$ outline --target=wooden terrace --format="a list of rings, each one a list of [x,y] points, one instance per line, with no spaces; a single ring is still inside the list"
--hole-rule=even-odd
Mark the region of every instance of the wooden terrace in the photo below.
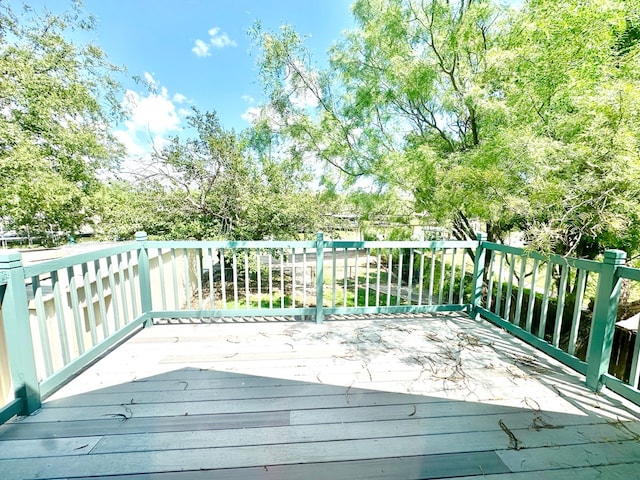
[[[16,418],[0,428],[0,477],[5,480],[45,478],[86,479],[338,479],[367,478],[404,479],[458,478],[471,479],[563,479],[640,478],[640,408],[606,390],[597,394],[587,389],[580,375],[489,323],[456,312],[431,315],[397,315],[366,319],[329,321],[320,325],[309,322],[256,320],[223,322],[159,321],[151,328],[143,329],[50,397],[35,415]]]
[[[640,479],[640,342],[633,340],[622,358],[613,346],[621,284],[640,292],[640,269],[625,265],[625,252],[608,250],[601,261],[546,255],[484,241],[360,242],[325,240],[320,233],[315,241],[216,242],[153,242],[141,231],[136,241],[26,266],[19,253],[0,253],[0,479],[186,480],[207,479],[497,479]]]

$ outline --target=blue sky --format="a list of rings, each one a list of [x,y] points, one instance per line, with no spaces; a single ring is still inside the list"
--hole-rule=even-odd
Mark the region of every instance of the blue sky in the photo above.
[[[326,62],[326,51],[339,38],[342,31],[353,26],[350,10],[350,0],[83,0],[85,9],[97,17],[97,29],[87,37],[105,51],[113,63],[126,67],[127,73],[120,79],[126,91],[123,101],[128,102],[132,113],[127,122],[116,127],[116,135],[128,148],[131,155],[144,155],[152,138],[158,141],[178,133],[184,125],[184,117],[192,104],[203,110],[216,110],[224,127],[240,130],[250,125],[243,116],[260,102],[262,91],[255,64],[256,53],[246,32],[258,19],[266,30],[276,30],[283,22],[292,25],[299,34],[309,36],[306,43],[318,63]],[[71,0],[27,0],[28,4],[38,11],[44,6],[54,13],[67,9]],[[133,75],[144,78],[156,87],[154,94],[132,80]]]

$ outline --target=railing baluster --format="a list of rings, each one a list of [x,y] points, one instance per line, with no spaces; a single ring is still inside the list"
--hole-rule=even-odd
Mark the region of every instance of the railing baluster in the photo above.
[[[44,305],[42,291],[42,287],[38,276],[31,277],[32,289],[34,296],[38,325],[40,345],[45,368],[46,376],[47,377],[51,375],[53,371],[52,353],[50,343],[50,335]]]
[[[441,249],[441,261],[440,270],[439,283],[438,300],[438,304],[441,305],[443,304],[444,296],[445,273],[446,271],[446,248]]]
[[[268,249],[268,272],[269,294],[269,308],[273,310],[273,272],[272,267],[273,269],[272,260],[272,251]]]
[[[501,252],[497,282],[496,291],[496,296],[495,313],[500,316],[502,316],[501,311],[502,299],[503,281],[502,283],[504,265],[506,254],[505,252]]]
[[[295,246],[292,250],[291,270],[292,278],[292,292],[291,303],[292,308],[295,308],[295,302],[296,280],[296,274],[295,270],[296,258],[296,251]]]
[[[191,309],[192,300],[191,287],[191,280],[189,270],[189,252],[187,248],[183,248],[183,259],[184,257],[183,266],[183,271],[185,291],[185,303],[187,309]]]
[[[486,302],[486,310],[491,311],[493,291],[494,278],[494,274],[493,270],[495,263],[495,253],[496,253],[493,249],[491,252],[490,258],[487,275],[488,281],[487,295]]]
[[[60,288],[59,276],[57,271],[52,271],[51,274],[52,287],[55,310],[56,320],[59,334],[59,338],[62,358],[65,365],[70,361],[70,353],[68,339],[68,332],[66,326],[65,318],[62,307],[63,306]]]
[[[448,302],[449,304],[453,304],[453,297],[455,286],[455,278],[456,264],[457,248],[453,248],[452,250],[451,263],[450,284]]]
[[[640,317],[636,326],[636,335],[634,344],[631,369],[630,371],[629,384],[635,389],[639,388],[640,374],[640,341],[639,337],[640,327]]]
[[[579,269],[577,278],[575,302],[570,334],[568,353],[572,355],[575,355],[576,344],[578,336],[582,310],[582,304],[586,282],[586,270]]]
[[[391,300],[391,288],[392,284],[393,266],[393,258],[392,249],[389,249],[388,254],[388,259],[387,282],[387,297],[386,306],[390,306]]]
[[[466,275],[466,264],[467,254],[466,249],[462,249],[462,257],[460,278],[459,295],[458,304],[464,304],[464,291]]]
[[[247,309],[250,308],[250,302],[249,304],[250,296],[250,288],[249,265],[249,254],[248,249],[244,249],[244,258],[245,280],[245,306]]]
[[[171,255],[171,267],[173,288],[174,300],[174,309],[178,310],[180,309],[179,300],[177,273],[176,264],[176,258],[175,249],[171,247],[170,251]]]
[[[347,307],[348,287],[348,250],[345,248],[343,251],[343,307]]]
[[[563,324],[565,299],[568,275],[570,269],[569,265],[561,266],[561,273],[558,291],[556,315],[555,320],[553,337],[552,342],[555,347],[559,346],[562,324]]]
[[[203,298],[203,286],[202,279],[203,275],[202,264],[202,260],[204,257],[204,248],[195,248],[196,267],[196,271],[197,279],[196,283],[197,285],[198,307],[199,311],[204,309]]]
[[[366,262],[365,285],[365,306],[370,306],[369,304],[370,286],[370,248],[366,248]]]
[[[525,327],[528,332],[532,332],[532,324],[533,316],[535,308],[536,296],[536,287],[537,275],[539,267],[539,260],[534,258],[534,261],[531,279],[531,286],[529,295],[529,299],[527,312],[526,323]]]
[[[505,297],[504,314],[503,318],[511,322],[511,310],[513,281],[515,270],[515,255],[511,253],[510,258],[509,277],[507,287],[506,295]]]
[[[400,305],[402,297],[402,278],[403,256],[403,251],[401,248],[399,251],[399,257],[397,271],[398,269],[397,280],[397,293],[396,306]]]
[[[359,248],[355,248],[355,262],[354,275],[355,279],[354,284],[354,306],[359,306],[358,283],[358,269],[359,257],[358,252],[359,254]]]
[[[411,248],[409,257],[408,288],[408,292],[407,305],[412,305],[413,276],[414,272],[414,250],[415,249]]]
[[[95,260],[93,264],[99,308],[100,312],[100,316],[102,328],[103,336],[102,341],[110,336],[110,330],[108,325],[107,316],[107,312],[105,300],[102,271],[100,267],[100,263],[99,260]]]
[[[160,293],[162,309],[167,311],[166,298],[165,272],[164,263],[164,256],[162,247],[157,249],[158,263],[158,276],[160,281],[160,285],[161,293]]]
[[[306,247],[304,248],[303,249],[303,257],[302,276],[302,280],[303,296],[302,305],[303,307],[307,307],[307,283],[306,279],[307,267],[307,251]]]
[[[257,289],[257,304],[259,309],[262,308],[262,304],[261,299],[262,301],[261,282],[261,260],[260,258],[261,254],[259,249],[256,249],[256,267]]]
[[[76,341],[76,346],[80,355],[84,353],[86,349],[85,348],[84,336],[80,314],[79,301],[75,278],[74,267],[72,266],[66,269],[67,274],[71,300],[71,306],[74,322],[74,326]]]
[[[232,251],[232,277],[234,296],[234,305],[235,309],[239,309],[239,280],[238,276],[237,253],[235,247]],[[225,250],[220,248],[221,268],[221,297],[223,306],[223,310],[227,308],[226,291],[227,288],[226,283],[226,271]]]
[[[285,292],[284,269],[284,253],[282,249],[280,252],[280,275],[281,291],[281,295],[280,300],[281,308],[284,308],[285,304]]]
[[[377,250],[377,263],[376,268],[377,270],[376,285],[375,306],[378,307],[380,306],[380,297],[381,281],[380,283],[381,277],[381,250],[379,247]]]
[[[518,291],[516,301],[516,308],[513,323],[519,326],[521,325],[522,302],[523,302],[525,280],[526,268],[527,261],[525,256],[519,256],[520,264],[518,286]]]
[[[97,328],[95,314],[93,306],[93,293],[89,276],[88,267],[86,263],[82,263],[81,267],[83,279],[83,285],[85,301],[87,312],[92,347],[98,344],[97,332]]]
[[[551,284],[553,265],[549,260],[546,265],[546,270],[544,290],[539,322],[538,337],[544,340],[545,336],[548,310],[549,299],[549,295]]]
[[[214,252],[213,248],[208,248],[207,250],[208,260],[208,271],[209,293],[209,302],[211,310],[215,309],[215,289],[213,273],[214,262],[213,259]]]
[[[121,320],[119,308],[120,303],[119,298],[119,294],[117,290],[117,286],[115,278],[115,267],[113,264],[111,255],[107,259],[107,264],[109,280],[109,286],[111,294],[112,300],[112,308],[114,319],[114,326],[115,330],[119,330],[121,326]]]
[[[430,273],[429,277],[428,300],[428,305],[432,305],[433,303],[434,286],[435,280],[435,263],[437,255],[437,249],[432,249],[430,257]]]
[[[424,264],[425,250],[421,248],[420,253],[420,264],[419,269],[420,267],[419,278],[419,286],[418,301],[418,305],[422,305],[423,293],[424,271]]]

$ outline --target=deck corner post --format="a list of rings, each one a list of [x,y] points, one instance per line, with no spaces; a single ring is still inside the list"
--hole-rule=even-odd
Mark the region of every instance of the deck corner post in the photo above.
[[[478,243],[475,253],[474,260],[474,268],[472,281],[471,306],[470,316],[474,319],[479,319],[478,307],[481,305],[483,287],[486,250],[482,242],[486,241],[487,235],[479,232],[476,236]]]
[[[588,387],[595,391],[601,390],[602,385],[602,377],[608,370],[609,366],[622,281],[616,274],[618,267],[624,265],[626,258],[626,251],[609,249],[604,252],[603,267],[599,277],[587,355],[587,364],[586,383]]]
[[[1,303],[9,365],[16,398],[22,400],[22,414],[29,415],[41,407],[41,396],[36,367],[33,339],[30,324],[29,305],[27,295],[22,257],[21,253],[2,253],[0,257],[0,276],[4,276],[2,283],[6,282],[6,286],[3,299],[0,298]]]
[[[324,237],[323,232],[318,232],[316,240],[316,323],[321,324],[324,318],[323,305],[323,291],[324,275],[323,271],[324,259]]]
[[[135,240],[139,243],[138,256],[138,269],[140,296],[142,314],[147,317],[144,323],[145,328],[153,325],[153,320],[150,315],[152,308],[152,303],[150,279],[150,265],[146,242],[148,238],[146,232],[142,231],[135,232]]]

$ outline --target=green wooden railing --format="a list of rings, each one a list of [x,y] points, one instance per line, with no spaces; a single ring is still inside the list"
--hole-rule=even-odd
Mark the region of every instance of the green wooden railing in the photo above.
[[[183,241],[167,242],[149,241],[141,231],[133,242],[93,252],[23,267],[20,254],[10,253],[0,256],[0,423],[14,415],[31,413],[40,407],[41,401],[75,374],[137,330],[152,325],[155,319],[205,319],[227,317],[297,317],[319,323],[345,315],[463,311],[476,318],[490,320],[585,375],[587,384],[597,391],[603,384],[640,404],[638,389],[640,342],[635,343],[630,378],[625,381],[607,374],[621,282],[640,282],[640,270],[623,266],[624,252],[606,251],[603,262],[542,255],[512,247],[486,242],[480,235],[477,241],[367,242],[325,240],[319,233],[315,241]],[[592,318],[585,318],[585,305],[595,299]],[[580,344],[581,338],[589,338],[588,346]]]

